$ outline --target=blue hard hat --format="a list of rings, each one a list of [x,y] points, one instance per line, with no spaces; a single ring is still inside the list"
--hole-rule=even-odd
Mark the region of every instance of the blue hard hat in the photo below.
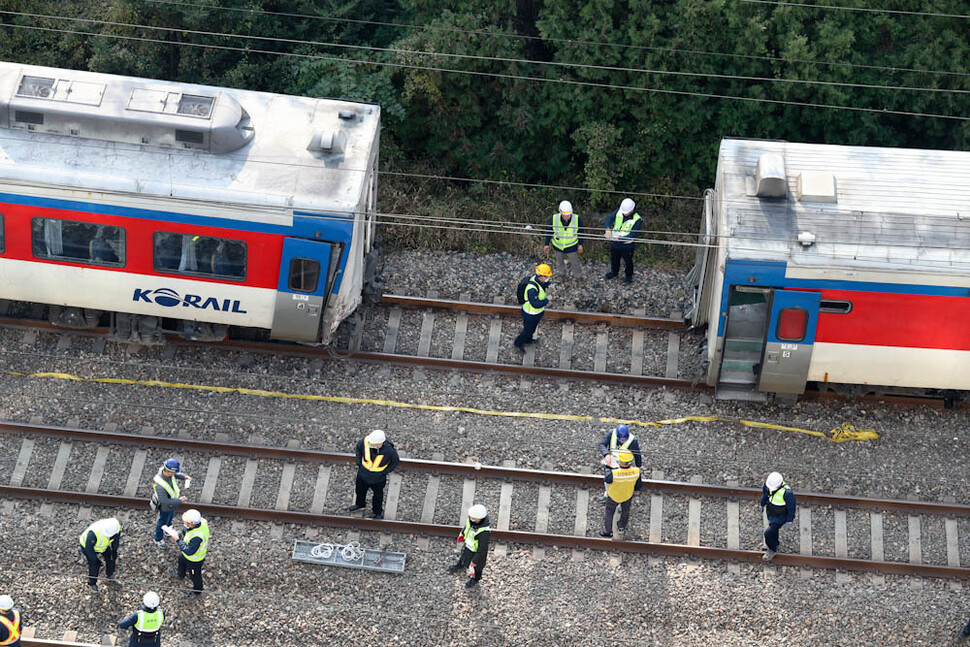
[[[167,459],[164,464],[164,467],[168,470],[176,472],[179,472],[180,466],[180,462],[174,458]]]
[[[624,424],[621,424],[616,427],[616,434],[618,439],[623,440],[627,439],[629,436],[629,431],[628,426]]]

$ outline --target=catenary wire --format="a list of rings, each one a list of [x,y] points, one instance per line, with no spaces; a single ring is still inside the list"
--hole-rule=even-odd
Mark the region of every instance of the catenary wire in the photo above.
[[[321,41],[316,41],[187,29],[85,18],[0,10],[0,15],[9,15],[30,18],[48,19],[118,27],[152,30],[164,32],[242,40],[249,40],[290,45],[306,45],[390,54],[465,60],[507,63],[553,67],[577,70],[590,70],[648,75],[684,77],[818,86],[948,94],[970,94],[970,90],[926,87],[858,83],[804,79],[796,79],[673,70],[650,69],[551,61],[536,61],[519,58],[449,53],[445,52],[413,50]]]
[[[418,29],[435,32],[490,36],[489,37],[593,47],[607,47],[643,51],[653,51],[678,54],[683,54],[788,63],[804,63],[817,65],[886,71],[895,74],[902,72],[955,76],[970,76],[970,72],[948,71],[848,63],[842,62],[718,52],[711,51],[629,44],[604,41],[555,38],[469,29],[377,21],[266,10],[206,5],[175,0],[142,0],[147,3],[240,13],[286,17],[346,24],[355,24],[404,29]]]
[[[702,92],[675,90],[653,87],[630,86],[599,82],[546,78],[517,74],[464,70],[441,67],[384,61],[377,61],[292,52],[283,52],[225,45],[203,44],[153,38],[100,33],[96,34],[81,31],[31,25],[22,25],[3,23],[3,27],[107,39],[142,42],[189,47],[298,58],[308,60],[328,61],[340,64],[357,64],[408,69],[530,82],[573,85],[608,90],[622,90],[641,93],[650,93],[765,104],[836,110],[874,114],[939,119],[963,122],[970,121],[970,116],[964,116],[901,110],[883,109],[742,96]]]
[[[961,19],[969,19],[970,15],[908,10],[900,10],[864,7],[853,7],[833,5],[799,3],[775,0],[739,0],[745,3],[777,6],[782,7],[794,7],[812,9],[889,14],[919,17],[931,17]]]

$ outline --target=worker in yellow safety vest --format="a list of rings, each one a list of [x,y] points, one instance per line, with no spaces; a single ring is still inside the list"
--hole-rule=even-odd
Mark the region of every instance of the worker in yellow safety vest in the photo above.
[[[781,474],[777,472],[773,472],[768,475],[764,484],[760,505],[764,510],[769,525],[764,532],[765,550],[764,561],[771,561],[778,552],[779,544],[779,532],[782,526],[794,520],[796,505],[795,495],[791,489],[785,482]]]
[[[160,647],[161,628],[165,618],[163,610],[159,608],[160,599],[157,593],[149,590],[144,596],[140,609],[118,623],[121,630],[132,629],[128,645],[132,647]]]
[[[384,431],[376,429],[358,442],[356,448],[356,463],[358,468],[355,483],[355,503],[348,508],[349,513],[366,508],[366,496],[369,489],[373,491],[372,511],[374,519],[384,519],[383,500],[387,476],[398,467],[400,461],[396,448],[387,438]]]
[[[617,456],[618,467],[604,465],[604,481],[607,485],[607,500],[605,508],[604,529],[600,534],[601,537],[613,537],[613,524],[616,508],[620,506],[621,512],[617,527],[620,532],[625,532],[628,524],[631,504],[634,493],[642,488],[640,469],[634,465],[634,455],[628,450],[622,450]]]
[[[14,607],[13,599],[8,595],[0,595],[0,646],[8,647],[19,647],[21,643],[20,639],[22,627],[22,616],[20,611]]]
[[[538,265],[533,276],[525,287],[521,309],[523,321],[523,329],[512,343],[521,354],[525,353],[524,344],[537,343],[538,339],[534,337],[534,333],[543,316],[544,311],[551,299],[547,292],[547,288],[552,276],[552,268],[547,264],[543,263]]]
[[[579,254],[583,253],[583,240],[580,216],[573,213],[573,207],[569,201],[563,200],[559,205],[559,210],[552,215],[547,235],[544,242],[543,253],[548,254],[551,247],[554,251],[556,268],[560,273],[582,279],[582,270],[579,259]],[[568,265],[566,261],[568,256]]]
[[[490,539],[490,524],[485,505],[477,504],[470,507],[468,511],[466,525],[458,537],[458,541],[463,544],[462,550],[457,563],[449,566],[448,571],[454,573],[465,570],[468,577],[465,587],[470,589],[476,586],[481,579],[486,562]]]
[[[612,279],[618,275],[621,258],[624,262],[624,281],[631,284],[634,271],[634,263],[635,241],[642,224],[642,219],[635,211],[635,202],[629,198],[625,198],[621,203],[620,207],[609,215],[604,222],[605,234],[606,239],[610,241],[610,272],[605,275],[605,279]]]
[[[95,521],[84,530],[79,537],[80,550],[88,563],[88,585],[92,590],[97,591],[97,583],[101,566],[101,559],[104,559],[106,577],[112,581],[117,562],[121,536],[121,530],[120,523],[116,517]]]
[[[183,531],[179,532],[167,526],[165,532],[177,545],[180,551],[177,569],[172,569],[180,581],[185,578],[186,572],[190,576],[193,587],[184,597],[192,598],[201,594],[203,590],[202,569],[208,551],[210,536],[210,531],[208,523],[196,509],[189,509],[182,516]]]

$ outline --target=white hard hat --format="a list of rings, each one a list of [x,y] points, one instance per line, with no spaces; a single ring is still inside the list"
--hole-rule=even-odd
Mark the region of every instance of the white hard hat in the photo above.
[[[144,595],[143,600],[143,604],[146,608],[151,609],[157,608],[160,602],[159,597],[157,593],[153,591],[149,591]]]
[[[485,506],[481,504],[476,504],[471,507],[468,512],[468,518],[476,520],[481,520],[487,516],[487,510]]]
[[[195,509],[188,509],[182,516],[183,523],[184,522],[195,524],[200,523],[202,518],[200,512]]]
[[[120,531],[120,522],[115,518],[106,519],[103,528],[104,532],[110,537],[117,535]]]
[[[621,202],[620,209],[621,213],[625,215],[630,213],[634,211],[635,207],[635,203],[632,199],[626,198]]]
[[[559,209],[560,213],[565,214],[571,214],[573,210],[571,203],[568,201],[564,200],[559,203]]]
[[[374,429],[367,437],[368,442],[372,444],[380,444],[386,441],[386,436],[384,431],[379,429]]]
[[[783,478],[781,474],[777,472],[772,472],[767,476],[765,483],[766,487],[770,490],[775,490],[781,486],[784,482]]]
[[[13,608],[14,603],[12,598],[8,595],[0,595],[0,611],[7,611]]]

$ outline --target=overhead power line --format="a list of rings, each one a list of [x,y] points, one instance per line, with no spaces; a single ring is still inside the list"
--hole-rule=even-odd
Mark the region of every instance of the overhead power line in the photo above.
[[[215,6],[177,0],[141,0],[146,3],[257,15],[263,15],[348,24],[353,24],[410,30],[417,29],[424,31],[484,36],[544,43],[574,45],[586,47],[603,47],[676,54],[681,54],[787,63],[800,63],[824,66],[853,68],[884,71],[894,74],[902,73],[918,73],[953,76],[970,76],[970,72],[948,71],[848,63],[846,62],[718,52],[711,51],[619,43],[608,41],[584,40],[536,36],[480,30],[379,21],[255,9]]]
[[[775,0],[739,0],[742,2],[756,4],[794,7],[814,9],[831,10],[870,13],[878,13],[911,16],[922,17],[931,17],[961,19],[969,19],[970,15],[920,11],[884,9],[879,8],[855,7],[832,5],[812,4],[791,2]]]
[[[255,40],[260,42],[333,48],[391,54],[438,58],[505,63],[569,69],[620,72],[637,75],[653,75],[754,82],[848,88],[948,94],[970,94],[970,90],[909,86],[872,84],[804,79],[797,79],[673,70],[651,69],[551,61],[537,61],[519,58],[452,53],[359,45],[334,42],[272,37],[168,27],[85,18],[0,10],[0,15],[8,15],[138,29],[146,29],[165,32],[242,40]]]
[[[22,29],[72,35],[138,42],[142,42],[225,51],[234,51],[249,54],[260,54],[326,61],[342,64],[348,63],[467,75],[487,78],[506,79],[530,82],[572,85],[608,90],[617,90],[747,102],[752,103],[850,111],[855,112],[912,117],[943,119],[962,122],[970,120],[970,116],[948,115],[944,114],[838,105],[731,95],[703,92],[674,90],[661,88],[623,85],[599,82],[545,78],[525,75],[466,70],[395,62],[345,58],[334,56],[276,51],[226,45],[203,44],[144,37],[85,32],[74,30],[29,25],[3,24],[5,28]]]

